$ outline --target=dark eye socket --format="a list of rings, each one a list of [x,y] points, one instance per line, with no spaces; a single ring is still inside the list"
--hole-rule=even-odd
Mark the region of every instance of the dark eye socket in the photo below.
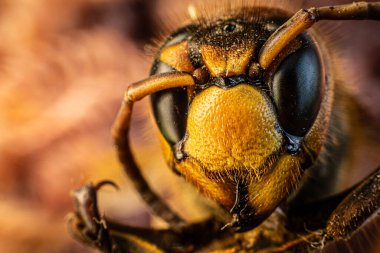
[[[280,123],[283,129],[289,134],[297,136],[304,136],[311,127],[317,115],[319,110],[324,88],[324,75],[323,68],[317,49],[309,37],[303,36],[303,46],[295,52],[287,56],[280,64],[274,76],[272,89],[274,101],[278,114]]]

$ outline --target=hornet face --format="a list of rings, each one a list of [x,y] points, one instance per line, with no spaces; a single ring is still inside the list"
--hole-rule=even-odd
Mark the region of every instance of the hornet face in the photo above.
[[[330,73],[326,73],[324,66],[327,56],[322,54],[321,46],[310,32],[304,32],[285,47],[265,71],[258,63],[258,55],[263,45],[274,31],[290,17],[282,11],[262,9],[263,17],[259,19],[249,14],[249,10],[209,22],[201,22],[181,28],[169,37],[158,52],[150,75],[176,71],[190,73],[196,82],[195,87],[181,88],[172,88],[154,93],[151,98],[154,115],[158,125],[165,157],[171,168],[195,186],[203,193],[230,211],[233,217],[231,225],[237,231],[246,231],[258,225],[266,218],[295,190],[301,179],[304,171],[313,164],[319,154],[327,132],[333,94],[333,84],[330,80]]]

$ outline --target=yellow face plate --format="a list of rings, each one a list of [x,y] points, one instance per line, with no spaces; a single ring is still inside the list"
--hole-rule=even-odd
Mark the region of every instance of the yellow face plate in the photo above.
[[[282,136],[276,129],[276,118],[273,110],[269,105],[267,100],[259,90],[247,85],[239,85],[235,87],[225,90],[214,86],[207,89],[195,97],[192,103],[189,111],[187,128],[188,136],[185,147],[185,153],[197,160],[209,171],[214,172],[221,171],[246,169],[258,174],[262,174],[258,170],[265,162],[268,157],[280,149],[282,142]]]
[[[254,45],[248,45],[250,46],[245,45],[234,45],[230,47],[226,48],[215,46],[205,45],[200,47],[200,51],[204,63],[207,67],[212,77],[229,77],[244,74],[246,71],[249,63],[254,51]]]
[[[174,168],[205,195],[229,209],[234,205],[236,196],[236,178],[244,181],[248,191],[248,204],[254,209],[257,216],[269,214],[296,188],[299,183],[302,173],[301,165],[305,160],[305,155],[302,151],[300,155],[289,155],[284,149],[284,136],[278,129],[278,123],[277,116],[271,102],[262,91],[250,85],[242,84],[228,89],[223,89],[213,85],[195,96],[190,105],[187,122],[187,134],[184,144],[185,159],[178,161],[173,158],[172,149],[163,137],[161,139],[166,159],[170,166]],[[332,95],[326,95],[322,103],[320,111],[315,123],[303,140],[306,152],[319,153],[323,144],[329,111]],[[333,93],[326,90],[327,94]]]

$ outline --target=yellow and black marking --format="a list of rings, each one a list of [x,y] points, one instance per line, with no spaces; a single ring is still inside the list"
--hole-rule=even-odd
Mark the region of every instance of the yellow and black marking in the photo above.
[[[228,48],[224,48],[219,46],[208,46],[210,45],[201,46],[199,50],[202,57],[203,62],[210,72],[211,76],[216,77],[230,77],[245,74],[248,67],[249,63],[253,56],[254,48],[253,46],[249,47],[245,44],[241,45],[236,44]]]
[[[190,72],[194,71],[194,67],[190,61],[189,52],[189,48],[188,43],[189,42],[186,41],[170,46],[162,50],[162,52],[160,55],[160,61],[167,64],[177,70],[180,71],[186,72]]]
[[[158,54],[152,69],[152,74],[175,71],[185,72],[193,75],[195,80],[202,80],[190,89],[176,88],[163,91],[151,95],[154,114],[161,133],[161,139],[165,157],[172,169],[194,185],[204,194],[228,209],[232,209],[239,213],[238,207],[244,205],[246,213],[244,223],[233,222],[232,226],[241,231],[249,229],[257,225],[271,213],[297,186],[304,171],[316,158],[321,149],[326,134],[333,90],[332,84],[326,87],[325,82],[329,78],[322,65],[319,48],[311,35],[302,34],[285,48],[266,70],[261,68],[258,57],[263,43],[272,33],[266,24],[270,22],[278,27],[288,18],[286,13],[276,10],[275,15],[265,22],[257,23],[232,16],[232,17],[206,24],[192,25],[177,32],[165,42]],[[305,85],[297,79],[308,79]],[[243,189],[244,193],[238,192]]]
[[[144,200],[154,213],[168,223],[169,228],[161,230],[138,228],[111,222],[99,215],[96,191],[107,182],[85,186],[73,196],[77,204],[71,229],[77,238],[105,252],[230,252],[271,252],[296,251],[309,252],[310,244],[303,239],[314,240],[346,238],[380,207],[380,168],[358,185],[330,198],[325,198],[335,189],[337,172],[344,164],[340,159],[347,155],[346,150],[352,122],[342,109],[347,105],[341,87],[336,84],[329,52],[317,33],[306,29],[319,20],[326,19],[380,19],[380,3],[361,2],[346,5],[303,9],[291,17],[288,13],[273,7],[238,8],[206,20],[200,18],[171,34],[158,51],[149,78],[131,85],[126,92],[119,114],[114,124],[113,135],[121,164]],[[151,94],[152,107],[159,130],[165,158],[171,168],[206,195],[230,212],[230,222],[214,217],[198,223],[189,224],[166,204],[149,186],[142,175],[132,155],[128,137],[132,110],[134,103]],[[270,229],[260,225],[278,207],[282,207],[286,217],[281,213],[274,221],[269,217]],[[305,229],[324,229],[324,234],[309,232]],[[297,229],[306,236],[300,238]]]

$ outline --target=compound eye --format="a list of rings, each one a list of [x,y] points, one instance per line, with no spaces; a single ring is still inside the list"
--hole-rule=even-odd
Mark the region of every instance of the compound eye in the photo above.
[[[187,90],[186,88],[173,88],[160,91],[151,95],[151,101],[154,117],[158,125],[160,131],[163,136],[170,145],[174,145],[184,138],[186,130],[186,126],[189,103],[188,99]],[[190,26],[179,30],[170,36],[159,51],[151,70],[151,75],[169,72],[178,71],[178,70],[168,64],[161,61],[160,56],[163,50],[174,45],[179,45],[188,38],[195,27]]]
[[[185,134],[186,130],[186,124],[188,109],[188,101],[187,90],[184,88],[171,88],[173,89],[164,90],[151,95],[152,106],[155,119],[162,134],[168,143],[172,145],[172,146],[182,140]]]
[[[289,134],[301,137],[305,135],[311,127],[317,115],[319,110],[324,88],[324,76],[323,69],[319,55],[316,47],[307,39],[309,43],[304,44],[301,48],[287,56],[280,64],[274,76],[272,89],[274,101],[278,114],[280,123],[283,129]]]

